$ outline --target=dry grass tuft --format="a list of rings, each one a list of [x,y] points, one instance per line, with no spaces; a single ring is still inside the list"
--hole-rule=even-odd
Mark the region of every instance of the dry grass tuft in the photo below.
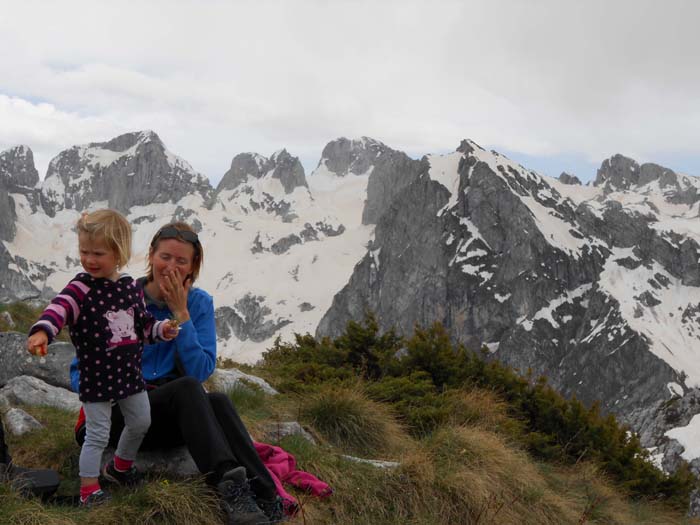
[[[402,450],[408,439],[407,434],[395,418],[393,413],[387,405],[369,399],[360,387],[355,388],[337,387],[327,387],[305,398],[302,398],[300,412],[301,417],[330,443],[350,453],[367,455],[386,454],[393,455]]]

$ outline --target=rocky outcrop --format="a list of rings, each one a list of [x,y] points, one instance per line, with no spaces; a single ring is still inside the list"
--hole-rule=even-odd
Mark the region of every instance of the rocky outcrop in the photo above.
[[[256,376],[250,375],[235,369],[227,369],[217,368],[207,381],[215,391],[226,392],[239,388],[248,388],[248,385],[253,385],[269,395],[277,395],[278,393],[268,382]]]
[[[49,345],[47,355],[43,357],[37,357],[28,353],[26,346],[27,334],[12,332],[0,333],[0,386],[4,386],[13,377],[24,375],[32,376],[42,380],[50,385],[67,389],[71,389],[69,373],[69,367],[72,360],[75,356],[75,350],[71,343],[63,342],[57,342]]]
[[[34,165],[33,154],[30,148],[23,146],[19,146],[0,152],[0,240],[13,241],[16,231],[16,216],[15,201],[10,194],[17,193],[26,195],[31,203],[35,202],[37,194],[35,188],[39,180],[38,173]]]
[[[691,205],[700,200],[699,192],[700,184],[693,178],[677,174],[672,170],[653,163],[645,163],[640,165],[633,159],[624,156],[619,153],[603,162],[594,182],[594,186],[601,186],[608,192],[638,189],[652,182],[656,182],[668,201],[677,204],[684,204]]]
[[[38,289],[20,268],[23,261],[11,255],[3,243],[0,243],[0,302],[8,302],[18,300],[23,300],[40,297],[43,291]]]
[[[21,436],[29,432],[43,428],[40,422],[22,409],[11,407],[3,415],[3,421],[9,434],[16,436]]]
[[[29,147],[21,145],[0,152],[0,186],[7,189],[12,192],[21,192],[34,189],[39,180],[39,174],[35,167],[32,150]]]
[[[581,181],[574,175],[564,172],[562,172],[559,177],[558,180],[563,183],[565,184],[572,185],[581,185]]]
[[[185,161],[169,152],[156,134],[150,131],[123,134],[105,143],[91,143],[87,145],[73,147],[62,152],[50,162],[46,177],[41,187],[41,203],[46,213],[52,217],[60,209],[86,210],[92,203],[105,201],[108,207],[127,212],[132,206],[178,201],[187,194],[199,194],[204,199],[211,197],[212,189],[207,179],[197,172]]]
[[[80,409],[81,405],[77,394],[66,389],[49,385],[40,379],[30,376],[24,375],[11,378],[0,390],[0,407],[5,407],[21,405],[40,406],[46,406],[76,412]]]
[[[287,319],[280,319],[274,320],[268,318],[272,312],[269,307],[265,306],[263,297],[247,294],[236,302],[233,308],[225,306],[217,308],[215,313],[216,319],[217,334],[219,338],[228,339],[232,334],[241,341],[250,340],[260,342],[269,338],[282,327],[292,322]]]

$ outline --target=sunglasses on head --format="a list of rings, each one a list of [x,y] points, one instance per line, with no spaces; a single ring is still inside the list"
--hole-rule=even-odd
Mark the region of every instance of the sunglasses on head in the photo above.
[[[189,242],[196,247],[200,247],[200,242],[196,233],[188,230],[180,230],[173,226],[166,226],[161,229],[152,240],[151,246],[155,247],[157,241],[163,239],[169,239],[173,238]]]

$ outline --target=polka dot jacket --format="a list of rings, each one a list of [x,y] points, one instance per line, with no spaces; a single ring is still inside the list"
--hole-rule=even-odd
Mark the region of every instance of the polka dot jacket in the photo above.
[[[80,273],[53,299],[30,330],[30,335],[38,330],[46,331],[50,343],[64,325],[68,325],[71,340],[75,348],[80,372],[79,397],[82,402],[110,401],[122,399],[145,390],[141,364],[144,340],[151,343],[162,339],[165,321],[157,321],[146,309],[142,290],[130,276],[122,274],[116,282],[106,278],[94,278],[86,273]]]

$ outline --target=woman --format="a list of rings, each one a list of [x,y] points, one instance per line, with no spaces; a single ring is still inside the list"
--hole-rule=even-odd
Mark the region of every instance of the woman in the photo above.
[[[175,340],[145,346],[143,356],[143,375],[149,389],[148,394],[151,407],[151,426],[143,441],[142,450],[166,448],[182,445],[187,447],[199,470],[206,475],[207,482],[219,490],[222,505],[230,524],[273,523],[283,518],[282,505],[271,476],[261,461],[245,427],[228,397],[220,393],[206,393],[200,384],[214,372],[216,361],[216,339],[213,300],[207,292],[192,286],[199,274],[203,260],[203,248],[196,233],[186,223],[176,222],[162,227],[153,238],[149,249],[147,275],[139,280],[143,288],[148,311],[158,320],[174,319],[179,322],[180,332]],[[114,410],[111,433],[118,435],[124,425],[120,410]],[[79,378],[77,367],[71,366],[71,378],[75,389]],[[76,427],[76,438],[81,445],[84,432],[79,423]]]

